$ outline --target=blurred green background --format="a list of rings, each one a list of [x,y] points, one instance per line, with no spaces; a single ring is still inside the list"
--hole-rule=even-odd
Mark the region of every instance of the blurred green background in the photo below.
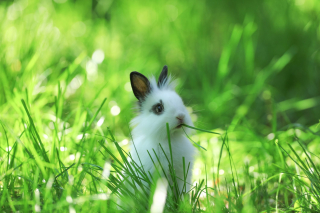
[[[160,74],[163,65],[168,65],[169,71],[178,81],[177,90],[193,113],[192,118],[196,127],[228,133],[230,144],[223,151],[222,139],[206,133],[197,133],[192,137],[209,151],[200,151],[193,173],[196,181],[209,175],[208,186],[213,187],[220,179],[214,180],[215,174],[233,179],[232,167],[229,163],[228,156],[232,155],[240,178],[240,187],[247,190],[251,187],[243,187],[248,180],[252,181],[252,188],[270,178],[264,192],[257,190],[249,196],[258,211],[269,209],[268,205],[287,207],[301,197],[296,187],[290,191],[292,180],[290,176],[284,178],[280,184],[284,168],[301,176],[294,163],[279,148],[278,144],[290,143],[301,156],[307,157],[297,141],[302,140],[304,145],[318,156],[319,136],[320,102],[320,2],[316,0],[281,0],[255,1],[251,0],[171,1],[45,0],[2,1],[0,3],[0,122],[3,126],[0,131],[0,162],[4,172],[0,184],[5,189],[8,184],[12,198],[17,200],[18,206],[22,190],[18,187],[25,186],[23,193],[30,193],[30,201],[35,189],[45,190],[42,179],[47,182],[51,174],[57,175],[62,186],[67,188],[62,197],[87,195],[109,190],[104,188],[92,190],[101,174],[97,172],[94,176],[89,165],[102,168],[111,159],[98,142],[107,134],[107,126],[111,129],[120,145],[126,145],[130,139],[128,123],[135,115],[133,108],[136,100],[131,90],[129,75],[131,71],[138,71],[147,76]],[[40,162],[44,160],[47,152],[50,159],[50,170],[39,174]],[[34,161],[26,152],[24,145],[40,158]],[[68,185],[71,176],[75,178],[76,187],[71,189]],[[104,139],[107,147],[116,151],[109,138]],[[64,177],[65,168],[74,164],[68,176]],[[20,177],[34,180],[33,187]],[[43,208],[51,209],[51,198]],[[35,125],[26,114],[28,108]],[[39,149],[40,137],[45,148]],[[0,204],[7,205],[3,195]],[[99,112],[99,108],[106,97],[107,100]],[[314,158],[314,164],[319,165],[319,159]],[[221,186],[225,194],[229,187]],[[26,108],[21,104],[21,99],[25,100]],[[6,207],[8,211],[15,211],[12,207]],[[38,139],[32,136],[36,133],[40,135]],[[276,205],[269,197],[277,199]]]
[[[248,0],[236,1],[232,0],[196,1],[149,1],[69,0],[47,0],[41,1],[31,0],[7,1],[0,2],[0,54],[0,70],[1,74],[0,105],[14,101],[11,95],[27,89],[29,102],[44,113],[50,111],[57,93],[58,81],[62,88],[66,88],[66,102],[63,112],[65,118],[78,103],[79,97],[83,97],[83,108],[90,101],[97,107],[106,96],[108,105],[102,109],[102,114],[106,117],[104,126],[110,126],[116,130],[116,134],[127,135],[129,130],[123,127],[134,116],[132,107],[135,100],[129,85],[129,73],[134,70],[149,76],[152,74],[159,75],[163,65],[168,65],[170,73],[179,79],[179,92],[185,101],[194,111],[194,120],[198,127],[221,128],[243,124],[242,120],[246,117],[246,125],[255,128],[263,134],[269,133],[274,109],[278,111],[277,122],[280,127],[285,126],[288,121],[310,125],[318,122],[320,115],[319,105],[320,63],[319,43],[320,39],[320,3],[315,0],[286,0],[254,1]],[[2,109],[2,119],[15,117],[12,108]],[[116,104],[121,110],[119,115],[113,117],[110,110]],[[44,102],[42,96],[47,97]]]

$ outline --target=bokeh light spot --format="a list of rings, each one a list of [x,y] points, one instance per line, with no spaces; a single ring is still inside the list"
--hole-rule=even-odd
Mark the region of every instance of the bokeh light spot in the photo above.
[[[92,60],[96,63],[98,64],[102,63],[102,60],[103,62],[105,56],[103,51],[99,49],[95,51],[92,56]]]
[[[78,75],[74,78],[73,78],[71,82],[70,81],[70,85],[71,89],[75,90],[79,88],[82,84],[83,83],[83,79],[82,76]]]
[[[126,145],[127,145],[129,141],[127,140],[129,139],[125,139],[121,141],[120,144],[121,146]]]
[[[73,154],[69,155],[69,159],[72,160],[76,159],[75,158],[75,156],[76,155]]]
[[[103,117],[101,117],[97,123],[97,127],[98,125],[100,127],[104,122],[105,118]]]
[[[269,133],[271,134],[268,134],[267,138],[270,140],[273,140],[275,136],[274,133]]]
[[[111,164],[108,162],[107,161],[104,165],[104,168],[102,174],[102,179],[107,179],[109,177],[110,173]]]
[[[108,194],[104,193],[102,193],[98,195],[98,198],[101,200],[107,200],[109,198]]]
[[[127,92],[132,92],[132,89],[131,84],[132,83],[128,82],[124,85],[124,87]]]
[[[69,213],[76,213],[76,210],[73,208],[75,207],[69,206]]]
[[[119,106],[116,105],[111,108],[111,113],[113,116],[117,116],[120,112],[121,111]]]
[[[82,76],[80,75],[78,75],[72,79],[70,83],[67,87],[66,95],[67,97],[75,93],[78,88],[83,84],[83,80],[84,81]]]
[[[90,81],[92,81],[96,80],[98,76],[98,71],[97,73],[98,68],[97,63],[93,62],[95,61],[89,60],[88,60],[86,64],[87,79]]]
[[[66,199],[66,200],[68,203],[72,203],[73,201],[72,197],[71,196],[67,196]]]
[[[194,175],[198,176],[199,175],[201,174],[201,169],[199,168],[195,168],[194,171]]]

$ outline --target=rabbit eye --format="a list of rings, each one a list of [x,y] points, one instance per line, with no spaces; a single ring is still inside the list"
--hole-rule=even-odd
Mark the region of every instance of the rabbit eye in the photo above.
[[[161,100],[160,99],[160,103],[158,103],[154,105],[153,104],[152,110],[155,114],[159,115],[163,113],[164,109],[164,107]]]
[[[159,104],[158,104],[155,109],[157,113],[161,113],[163,110],[163,106]]]

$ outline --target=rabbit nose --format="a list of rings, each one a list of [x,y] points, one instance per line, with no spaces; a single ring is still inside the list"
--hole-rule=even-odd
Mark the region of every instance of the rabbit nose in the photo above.
[[[175,117],[182,123],[185,116],[184,114],[180,114]]]

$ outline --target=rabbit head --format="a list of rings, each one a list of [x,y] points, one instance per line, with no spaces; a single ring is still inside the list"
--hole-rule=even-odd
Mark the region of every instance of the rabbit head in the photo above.
[[[133,92],[138,101],[139,112],[137,117],[132,120],[131,124],[134,128],[132,132],[134,138],[142,135],[162,138],[167,136],[166,122],[169,124],[170,132],[172,135],[183,134],[182,124],[193,126],[190,116],[180,96],[175,91],[175,85],[173,81],[171,81],[171,76],[168,76],[168,70],[167,66],[164,66],[157,82],[155,78],[151,76],[150,80],[140,73],[135,71],[130,73],[130,79]],[[185,131],[189,131],[186,127]]]

